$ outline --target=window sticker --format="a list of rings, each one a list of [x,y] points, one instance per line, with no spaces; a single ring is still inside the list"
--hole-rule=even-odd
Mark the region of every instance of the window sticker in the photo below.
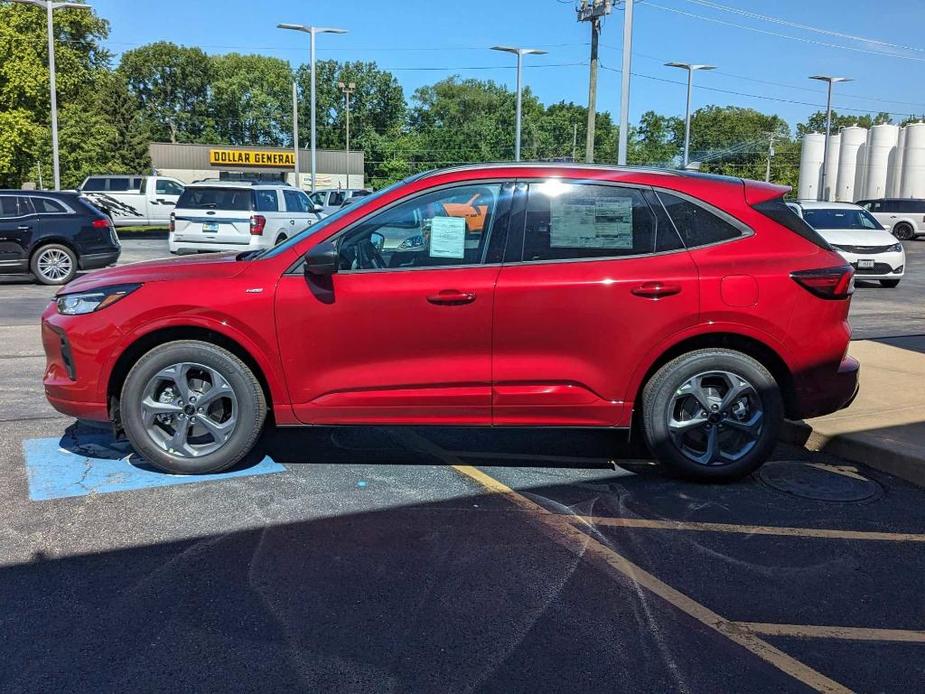
[[[465,257],[465,246],[466,220],[461,217],[434,217],[431,221],[429,256],[435,258],[448,258],[461,259]]]
[[[633,198],[600,198],[588,197],[582,198],[575,196],[567,200],[555,199],[550,200],[551,225],[550,232],[550,248],[569,248],[628,249],[633,248]]]

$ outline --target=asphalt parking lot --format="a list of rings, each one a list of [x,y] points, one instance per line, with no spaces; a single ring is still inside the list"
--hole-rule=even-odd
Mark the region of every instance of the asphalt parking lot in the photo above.
[[[3,649],[0,690],[17,692],[154,690],[180,688],[192,691],[687,691],[915,691],[925,678],[925,492],[900,480],[839,459],[782,445],[762,471],[744,482],[722,486],[693,485],[671,479],[633,447],[609,432],[379,428],[327,428],[269,431],[251,457],[233,473],[190,479],[154,473],[106,434],[54,413],[42,397],[37,319],[53,291],[8,277],[0,281],[0,635]],[[896,290],[859,285],[851,312],[856,333],[863,338],[925,333],[925,241],[908,243],[909,275]],[[126,262],[166,254],[162,240],[125,241]]]

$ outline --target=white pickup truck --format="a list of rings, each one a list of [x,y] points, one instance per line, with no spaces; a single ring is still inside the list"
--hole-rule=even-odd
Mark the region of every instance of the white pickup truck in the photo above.
[[[153,175],[149,176],[129,175],[96,175],[87,177],[77,190],[111,218],[115,227],[140,226],[167,226],[177,201],[186,185],[174,178]]]

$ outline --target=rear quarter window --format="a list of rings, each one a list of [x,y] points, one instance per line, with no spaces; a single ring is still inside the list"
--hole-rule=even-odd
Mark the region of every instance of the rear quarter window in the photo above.
[[[213,209],[235,211],[248,211],[252,209],[252,190],[247,188],[219,188],[195,187],[193,188],[186,188],[178,200],[176,209]]]
[[[102,191],[106,190],[106,179],[99,177],[90,177],[83,185],[81,190],[88,191]]]
[[[677,195],[661,191],[657,191],[658,196],[687,248],[693,248],[732,240],[743,236],[743,231],[738,227],[702,206]]]
[[[67,211],[62,204],[52,199],[41,197],[33,197],[31,198],[35,211],[38,213],[47,213],[51,214],[58,213],[66,213]]]

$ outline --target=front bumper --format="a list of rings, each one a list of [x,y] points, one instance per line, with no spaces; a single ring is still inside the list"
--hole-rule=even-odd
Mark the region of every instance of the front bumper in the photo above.
[[[906,259],[904,250],[873,254],[856,254],[836,248],[837,252],[849,263],[855,268],[855,279],[862,280],[901,279],[904,275]]]

